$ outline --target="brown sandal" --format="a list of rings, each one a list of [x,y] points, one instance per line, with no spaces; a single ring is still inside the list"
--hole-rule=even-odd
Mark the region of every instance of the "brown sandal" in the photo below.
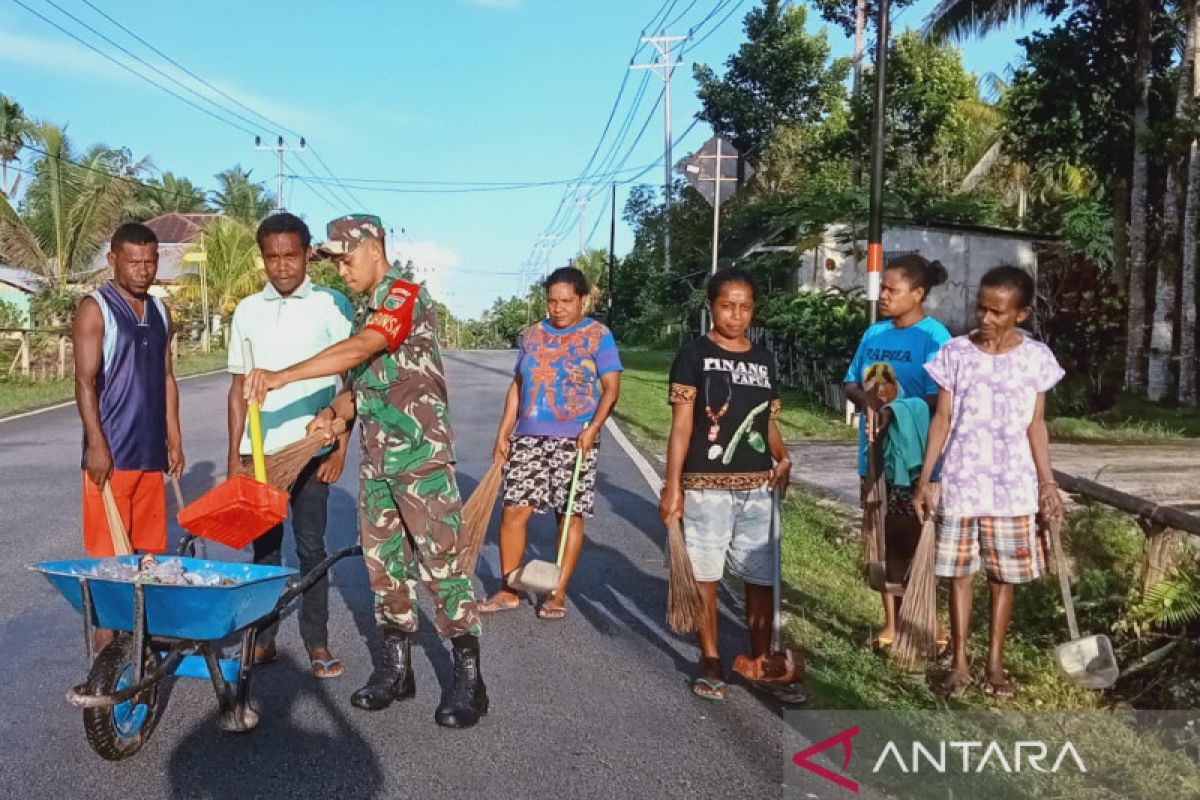
[[[544,620],[562,620],[567,614],[567,608],[565,604],[561,606],[554,606],[548,605],[548,601],[544,601],[537,609],[536,614],[539,619]]]

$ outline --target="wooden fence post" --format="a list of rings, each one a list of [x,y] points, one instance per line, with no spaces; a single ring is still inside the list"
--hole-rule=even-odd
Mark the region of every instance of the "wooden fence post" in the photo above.
[[[22,373],[27,379],[31,373],[31,332],[28,330],[22,330],[21,357]]]
[[[58,377],[60,380],[65,378],[66,346],[66,337],[60,334],[58,342],[59,346]]]

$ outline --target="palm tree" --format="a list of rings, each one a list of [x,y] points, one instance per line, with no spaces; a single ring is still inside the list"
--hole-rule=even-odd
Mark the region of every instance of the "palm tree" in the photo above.
[[[224,214],[250,224],[255,224],[266,216],[275,204],[275,198],[268,193],[264,185],[251,180],[252,171],[242,169],[239,164],[214,176],[220,184],[219,189],[211,193],[211,202]]]
[[[119,220],[136,182],[127,177],[140,171],[143,162],[130,164],[126,153],[98,146],[92,148],[76,162],[69,141],[62,128],[43,122],[32,126],[30,139],[36,142],[44,154],[34,165],[34,176],[25,195],[25,214],[20,216],[4,196],[0,196],[0,252],[10,264],[44,275],[54,286],[63,286],[71,277],[86,271],[92,260]]]
[[[231,314],[239,301],[262,288],[264,280],[254,228],[250,225],[231,216],[215,218],[205,227],[201,243],[196,246],[195,251],[204,253],[204,281],[199,271],[182,276],[178,299],[185,303],[202,301],[202,283],[206,283],[208,306],[211,312],[223,316]]]
[[[1162,233],[1156,280],[1155,302],[1151,330],[1147,386],[1148,399],[1162,401],[1169,391],[1172,380],[1172,361],[1175,326],[1176,281],[1180,257],[1180,216],[1186,176],[1182,159],[1170,155],[1166,185],[1163,195]],[[1198,18],[1189,7],[1188,31],[1179,75],[1175,108],[1176,124],[1183,128],[1187,123],[1188,103],[1192,96],[1192,66],[1195,54]]]
[[[192,183],[189,179],[177,176],[168,171],[138,187],[135,197],[126,213],[129,218],[142,220],[168,213],[201,213],[209,211],[205,191]]]
[[[1135,61],[1136,103],[1133,113],[1133,161],[1129,218],[1129,260],[1125,368],[1125,389],[1133,391],[1144,391],[1147,382],[1145,334],[1146,330],[1147,216],[1149,101],[1152,48],[1150,0],[1132,0],[1136,5],[1137,28]],[[1011,21],[1024,19],[1028,14],[1045,9],[1049,4],[1048,0],[942,0],[927,19],[926,34],[934,38],[980,36]]]
[[[1197,318],[1196,308],[1197,264],[1197,230],[1200,223],[1200,140],[1194,134],[1190,143],[1187,172],[1181,276],[1180,349],[1179,403],[1184,406],[1193,408],[1197,405],[1196,384],[1196,340]],[[1196,44],[1200,44],[1200,0],[1191,0],[1191,36]],[[1192,95],[1194,103],[1200,100],[1200,61],[1194,49],[1192,69]]]
[[[11,187],[8,182],[8,166],[11,161],[18,160],[18,154],[26,142],[30,131],[30,124],[20,104],[6,96],[0,94],[0,175],[0,194],[10,196],[14,193],[20,178],[15,179]]]

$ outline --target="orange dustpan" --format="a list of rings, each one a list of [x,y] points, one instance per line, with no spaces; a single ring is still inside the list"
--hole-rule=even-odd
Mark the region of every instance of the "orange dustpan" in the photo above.
[[[286,519],[289,493],[267,483],[260,410],[258,402],[250,401],[248,411],[254,478],[241,475],[231,477],[180,510],[177,519],[181,527],[199,537],[219,542],[235,549],[240,549]],[[243,344],[244,361],[247,372],[254,368],[251,344],[247,339]]]

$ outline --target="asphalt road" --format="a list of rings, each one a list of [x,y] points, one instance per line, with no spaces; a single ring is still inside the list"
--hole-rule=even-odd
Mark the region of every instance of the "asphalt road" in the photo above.
[[[80,715],[63,697],[86,673],[80,618],[41,576],[23,568],[34,561],[79,556],[79,425],[73,406],[13,421],[0,422],[0,622],[0,793],[7,797],[240,798],[273,797],[401,798],[609,798],[746,798],[834,796],[831,785],[786,765],[795,745],[775,706],[742,689],[733,687],[725,704],[712,704],[693,697],[686,686],[697,654],[692,642],[665,629],[664,536],[647,483],[611,438],[602,441],[597,516],[588,523],[587,545],[569,593],[570,613],[562,622],[539,621],[530,606],[486,620],[482,667],[492,700],[491,714],[475,729],[454,732],[437,727],[431,715],[452,668],[448,650],[439,641],[426,614],[416,656],[418,697],[372,715],[350,707],[347,697],[368,677],[374,630],[365,572],[359,560],[346,560],[332,571],[331,645],[348,667],[342,679],[318,682],[309,671],[293,617],[283,623],[280,661],[256,672],[252,692],[263,718],[258,730],[241,736],[222,733],[215,722],[215,699],[207,682],[179,679],[164,718],[141,752],[119,764],[102,761],[86,745]],[[486,467],[513,356],[507,353],[454,353],[447,358],[462,490],[469,493]],[[185,446],[189,464],[183,490],[190,497],[209,487],[224,470],[226,377],[214,374],[182,383]],[[331,498],[330,547],[347,546],[356,539],[355,497],[356,457]],[[483,553],[479,575],[484,590],[495,589],[498,571],[494,532]],[[553,560],[550,518],[537,517],[530,541],[541,557]],[[724,622],[726,660],[743,648],[742,626],[728,608]],[[213,547],[210,556],[244,560],[246,555]]]

